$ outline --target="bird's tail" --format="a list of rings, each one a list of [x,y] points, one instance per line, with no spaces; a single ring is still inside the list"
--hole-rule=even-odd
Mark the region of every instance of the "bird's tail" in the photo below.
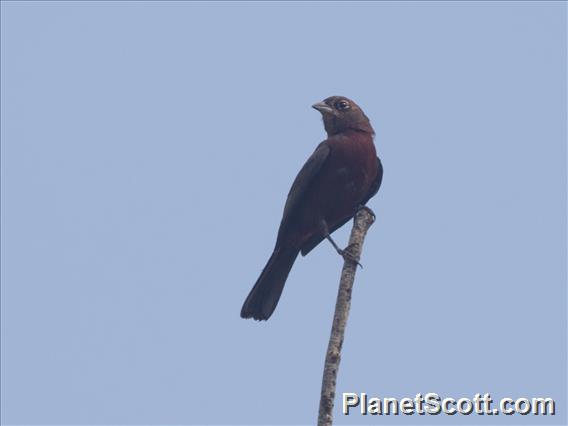
[[[299,250],[292,248],[281,247],[275,249],[257,281],[244,302],[240,315],[243,318],[253,318],[257,320],[267,320],[272,314],[275,309],[283,290],[284,285],[295,260],[298,256]]]

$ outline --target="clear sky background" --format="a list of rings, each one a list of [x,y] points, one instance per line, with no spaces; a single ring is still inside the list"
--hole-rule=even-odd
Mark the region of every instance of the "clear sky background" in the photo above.
[[[296,263],[274,316],[266,324],[239,319],[240,308],[271,252],[287,191],[300,167],[324,136],[320,115],[309,107],[329,95],[342,94],[357,100],[377,130],[376,145],[385,167],[383,188],[370,203],[378,218],[368,235],[354,291],[337,390],[383,397],[404,397],[429,392],[458,398],[488,392],[494,397],[554,397],[558,403],[557,417],[451,416],[367,418],[356,413],[347,419],[336,410],[337,424],[566,424],[566,5],[562,2],[356,3],[2,2],[2,35],[2,423],[7,424],[314,424],[317,413],[322,371],[342,261],[327,243]],[[334,235],[345,246],[350,225]]]

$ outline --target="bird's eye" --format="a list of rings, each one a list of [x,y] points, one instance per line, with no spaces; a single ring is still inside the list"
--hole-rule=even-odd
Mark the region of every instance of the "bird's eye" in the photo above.
[[[337,110],[346,110],[350,108],[350,103],[345,100],[341,100],[336,103],[336,105],[335,105]]]

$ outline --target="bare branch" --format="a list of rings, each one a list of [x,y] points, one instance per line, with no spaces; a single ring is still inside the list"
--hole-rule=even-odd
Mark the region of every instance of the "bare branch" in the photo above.
[[[318,426],[332,426],[332,417],[336,388],[336,383],[345,331],[351,304],[351,295],[357,267],[357,262],[361,256],[364,239],[370,227],[375,220],[375,216],[371,209],[364,207],[355,216],[353,227],[349,241],[348,249],[353,256],[353,260],[346,259],[342,271],[330,338],[326,356],[322,384],[318,421]]]

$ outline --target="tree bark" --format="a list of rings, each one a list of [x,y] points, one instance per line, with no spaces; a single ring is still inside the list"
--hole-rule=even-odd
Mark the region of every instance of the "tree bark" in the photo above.
[[[364,207],[356,213],[349,241],[348,249],[355,259],[345,259],[341,275],[332,328],[327,350],[323,375],[318,420],[318,426],[331,426],[333,419],[333,410],[336,388],[336,380],[340,362],[342,346],[351,303],[351,297],[353,285],[358,264],[355,260],[359,260],[362,252],[363,242],[368,230],[375,220],[375,216],[371,209]]]

